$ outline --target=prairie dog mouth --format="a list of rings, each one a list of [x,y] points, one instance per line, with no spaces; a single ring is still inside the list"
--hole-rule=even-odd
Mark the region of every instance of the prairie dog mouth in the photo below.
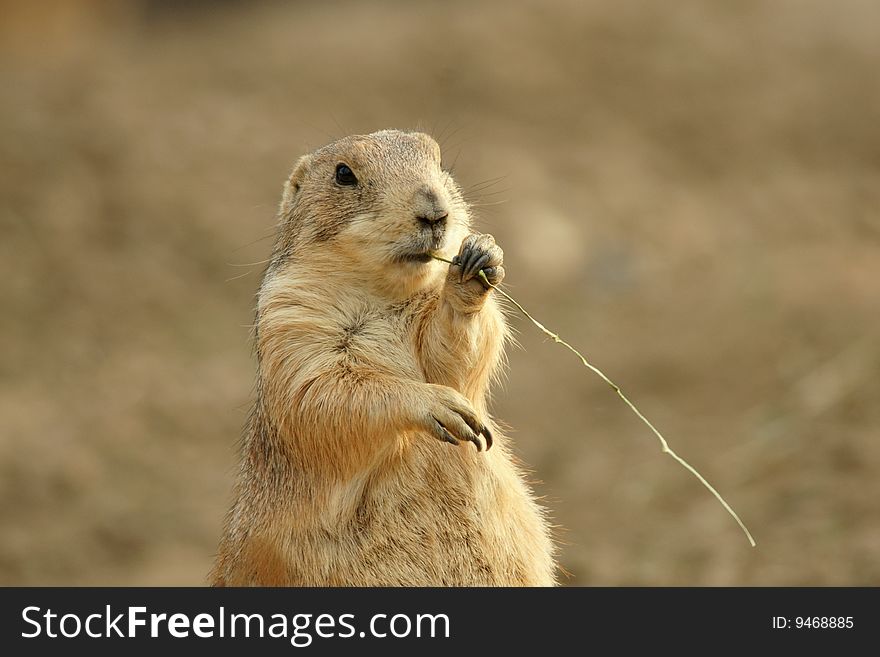
[[[401,244],[395,255],[395,259],[401,262],[422,263],[429,263],[434,259],[433,255],[438,253],[443,250],[445,240],[441,237],[432,239],[422,239],[416,240],[405,245]]]
[[[432,252],[425,252],[421,253],[402,254],[398,256],[398,260],[404,262],[412,262],[427,263],[433,260]]]

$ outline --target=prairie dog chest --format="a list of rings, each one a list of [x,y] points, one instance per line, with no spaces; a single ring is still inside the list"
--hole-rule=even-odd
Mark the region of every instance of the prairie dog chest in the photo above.
[[[335,329],[329,338],[332,344],[328,345],[341,357],[352,362],[363,365],[373,364],[391,368],[396,371],[404,371],[411,375],[419,369],[413,332],[418,319],[414,311],[417,304],[411,301],[404,302],[392,305],[372,303],[365,301],[336,318]]]

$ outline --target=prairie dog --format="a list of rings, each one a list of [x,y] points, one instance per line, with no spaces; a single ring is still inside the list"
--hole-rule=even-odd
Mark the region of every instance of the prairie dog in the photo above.
[[[470,211],[453,177],[442,169],[439,145],[427,134],[388,130],[343,138],[299,159],[283,189],[275,247],[258,295],[256,326],[257,381],[255,402],[244,436],[235,496],[210,579],[214,585],[303,586],[512,586],[556,584],[555,551],[544,509],[538,505],[511,454],[507,440],[487,412],[487,393],[499,370],[508,329],[495,296],[476,275],[481,268],[493,285],[504,278],[503,253],[490,235],[470,233]],[[451,265],[431,259],[432,252],[454,261]]]

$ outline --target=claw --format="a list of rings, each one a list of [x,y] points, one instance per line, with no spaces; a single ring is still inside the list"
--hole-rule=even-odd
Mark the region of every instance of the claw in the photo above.
[[[492,447],[493,443],[493,438],[491,433],[487,427],[483,426],[481,433],[484,435],[486,443],[486,449],[487,451]]]
[[[460,441],[457,439],[435,418],[436,423],[439,434],[442,439],[454,445],[459,445]]]
[[[488,253],[484,253],[471,263],[470,263],[465,275],[466,280],[469,280],[475,276],[489,261],[490,257]]]
[[[475,277],[479,277],[483,286],[488,287],[479,272],[488,277],[487,271],[500,266],[500,251],[491,235],[480,235],[474,234],[465,239],[461,247],[460,253],[452,260],[459,268],[459,283],[463,284]],[[494,258],[498,258],[498,263],[493,263]]]
[[[460,445],[461,441],[451,434],[446,427],[441,424],[440,421],[434,418],[436,425],[437,431],[441,439],[453,445]],[[464,439],[473,443],[479,452],[483,450],[483,447],[476,433],[472,433]],[[491,446],[491,436],[487,440],[487,444]]]
[[[483,432],[483,427],[482,423],[475,418],[471,417],[467,414],[464,413],[459,410],[458,413],[465,423],[471,430],[475,436]]]
[[[459,283],[465,283],[465,274],[470,264],[470,261],[473,254],[473,249],[469,246],[465,246],[460,255],[459,261],[460,271]]]

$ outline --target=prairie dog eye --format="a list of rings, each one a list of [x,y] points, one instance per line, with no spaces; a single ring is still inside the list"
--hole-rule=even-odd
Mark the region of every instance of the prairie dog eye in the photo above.
[[[337,184],[344,186],[352,186],[356,185],[358,181],[355,175],[349,166],[343,163],[337,165],[335,172],[335,180]]]

